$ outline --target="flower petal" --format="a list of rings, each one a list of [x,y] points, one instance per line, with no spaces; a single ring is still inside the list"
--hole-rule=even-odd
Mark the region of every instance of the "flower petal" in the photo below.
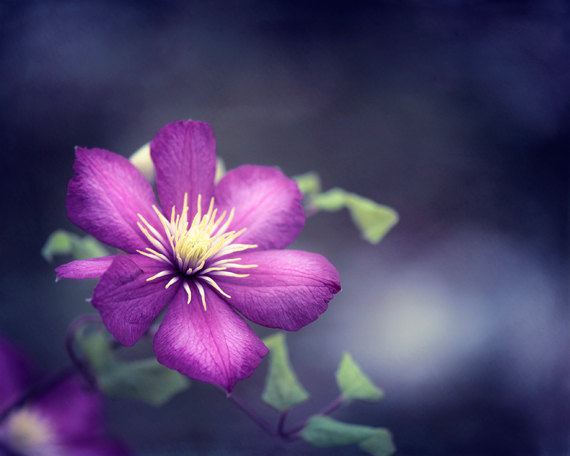
[[[242,264],[255,264],[259,267],[238,271],[248,273],[249,277],[232,277],[220,276],[215,278],[222,290],[232,297],[227,301],[248,319],[263,326],[295,331],[313,321],[327,309],[328,303],[340,289],[338,270],[322,255],[302,251],[286,250],[270,250],[266,251],[241,252]]]
[[[207,287],[205,287],[207,310],[203,308],[200,295],[195,285],[191,285],[192,301],[187,305],[187,294],[181,289],[169,307],[154,339],[154,348],[158,361],[166,366],[192,378],[222,386],[229,393],[237,381],[250,376],[268,351],[266,347],[247,324],[230,306]]]
[[[86,390],[85,382],[77,376],[67,376],[60,380],[47,390],[35,396],[23,406],[12,411],[3,423],[9,441],[14,438],[18,449],[23,442],[25,454],[49,455],[62,454],[77,456],[126,456],[131,454],[124,446],[107,436],[104,429],[103,398],[100,393]],[[24,443],[21,439],[22,431],[32,437]]]
[[[214,179],[216,167],[215,140],[210,125],[204,122],[188,120],[175,122],[167,125],[160,130],[151,143],[151,156],[156,169],[156,184],[159,198],[165,214],[169,214],[173,205],[181,212],[185,192],[188,193],[189,217],[190,222],[196,211],[196,202],[199,194],[202,194],[202,209],[206,211],[214,191]]]
[[[150,223],[159,224],[152,207],[155,202],[153,189],[140,173],[126,158],[103,149],[89,149],[77,147],[74,168],[75,174],[69,183],[67,195],[67,213],[72,222],[104,243],[132,253],[146,246],[145,236],[137,226],[139,219],[137,214],[142,214]]]
[[[78,377],[72,376],[60,382],[34,401],[30,406],[37,413],[48,422],[56,436],[58,443],[100,435],[103,427],[103,418],[102,397],[100,393],[89,393],[85,391],[85,383]]]
[[[176,293],[179,284],[164,289],[171,276],[161,277],[148,282],[147,279],[164,269],[159,262],[136,254],[134,255],[118,255],[109,268],[103,275],[95,289],[92,301],[93,306],[99,311],[106,327],[121,344],[129,346],[136,343]]]
[[[78,260],[67,263],[60,266],[55,269],[56,273],[56,279],[57,281],[63,278],[70,279],[77,279],[98,278],[102,276],[110,266],[114,259],[119,255],[113,255],[111,256],[101,257],[83,260]]]
[[[27,390],[35,379],[35,372],[32,366],[26,355],[10,342],[0,335],[0,370],[2,378],[0,382],[0,412],[17,400],[19,396]]]
[[[229,229],[238,231],[243,228],[248,228],[238,239],[239,243],[251,243],[256,244],[262,249],[284,248],[297,238],[304,225],[305,217],[302,202],[302,195],[296,182],[288,178],[279,170],[274,168],[250,165],[245,165],[229,171],[221,180],[217,186],[215,195],[218,211],[235,209],[235,214]]]

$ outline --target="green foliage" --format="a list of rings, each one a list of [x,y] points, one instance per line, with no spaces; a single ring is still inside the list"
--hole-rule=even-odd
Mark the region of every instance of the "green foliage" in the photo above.
[[[318,174],[311,172],[294,177],[298,184],[301,191],[308,201],[307,207],[310,212],[321,210],[329,212],[335,212],[347,208],[352,220],[359,230],[363,238],[373,244],[377,244],[398,221],[398,214],[391,208],[377,203],[369,199],[339,188],[334,188],[321,193],[321,183]]]
[[[77,339],[78,343],[88,362],[93,372],[98,373],[102,372],[109,366],[115,363],[114,357],[108,336],[104,331],[95,331],[87,333],[83,330],[78,333]]]
[[[309,396],[307,392],[297,379],[296,375],[291,366],[285,341],[285,338],[282,332],[264,339],[264,342],[270,350],[269,363],[269,370],[264,390],[262,396],[263,401],[280,411],[284,411],[295,405],[303,402],[307,400]]]
[[[145,402],[155,406],[159,406],[167,402],[171,397],[187,388],[190,381],[184,376],[159,364],[154,357],[125,363],[114,363],[111,369],[105,370],[103,374],[99,376],[99,386],[109,396],[127,397]]]
[[[78,260],[106,256],[110,254],[105,247],[95,239],[90,236],[81,237],[69,232],[62,230],[57,230],[50,235],[43,247],[41,253],[43,257],[46,261],[51,262],[54,256],[61,255],[71,255],[74,260]]]
[[[330,413],[342,402],[348,402],[354,399],[370,401],[377,401],[383,396],[383,392],[364,374],[359,365],[354,361],[349,353],[344,353],[336,373],[336,379],[342,395],[328,407],[326,412],[311,417],[300,431],[285,432],[284,436],[299,435],[307,442],[318,447],[330,447],[354,444],[358,444],[361,449],[375,456],[390,456],[395,450],[390,433],[386,429],[352,424],[341,422],[324,415]],[[270,365],[262,400],[283,413],[292,407],[308,399],[309,395],[298,381],[290,363],[284,335],[280,333],[263,340],[270,349]]]
[[[376,433],[376,429],[372,427],[344,423],[323,415],[315,415],[309,419],[308,423],[301,433],[302,438],[313,445],[319,447],[328,447],[345,445],[358,443],[372,437]]]
[[[154,165],[151,158],[150,147],[150,141],[138,149],[135,153],[131,155],[129,159],[131,162],[141,173],[148,181],[152,183],[155,179],[155,170]]]
[[[221,179],[226,173],[226,169],[224,160],[220,157],[217,157],[216,162],[215,180],[214,178],[215,183],[218,183]]]
[[[398,215],[394,210],[388,207],[377,203],[367,198],[351,193],[345,191],[339,188],[334,188],[326,192],[318,194],[313,197],[311,202],[312,206],[318,209],[331,212],[340,210],[344,208],[348,209],[353,222],[359,229],[364,239],[373,244],[377,244],[398,221]]]
[[[316,208],[330,212],[338,211],[346,207],[346,197],[347,193],[343,190],[339,188],[334,188],[326,192],[317,195],[312,199],[312,203]]]
[[[336,373],[336,377],[337,383],[342,393],[344,399],[348,401],[355,399],[370,401],[377,401],[382,398],[383,392],[376,386],[372,382],[366,374],[362,371],[360,367],[353,359],[349,353],[344,353]]]
[[[392,439],[391,433],[386,429],[381,428],[377,428],[376,434],[365,440],[359,443],[359,447],[365,451],[375,456],[388,456],[394,453],[396,449]]]
[[[317,173],[313,172],[309,172],[302,175],[292,177],[297,183],[301,192],[305,195],[313,195],[317,194],[321,192],[321,187],[320,178]]]
[[[301,433],[301,437],[306,441],[311,444],[318,447],[328,447],[358,444],[364,450],[375,456],[387,456],[392,454],[395,450],[390,434],[386,429],[345,423],[338,421],[326,416],[317,415],[310,418],[306,426]]]
[[[108,335],[102,331],[95,331],[91,332],[81,331],[78,335],[78,342],[96,378],[99,387],[106,395],[135,399],[156,406],[162,405],[175,395],[188,387],[190,382],[186,377],[161,365],[153,358],[126,362],[117,358],[111,347]]]
[[[398,215],[394,210],[386,206],[378,204],[371,200],[348,192],[346,199],[346,205],[353,221],[360,230],[363,237],[372,244],[377,244],[398,221]]]

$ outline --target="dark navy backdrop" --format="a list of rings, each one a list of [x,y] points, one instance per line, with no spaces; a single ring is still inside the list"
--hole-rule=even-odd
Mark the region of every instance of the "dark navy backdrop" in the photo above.
[[[245,163],[277,165],[290,175],[312,170],[320,172],[325,187],[339,186],[397,208],[402,223],[377,247],[361,242],[347,215],[319,214],[311,219],[295,247],[324,253],[339,267],[344,289],[319,321],[289,337],[294,362],[313,399],[291,417],[293,421],[322,406],[335,395],[333,373],[343,350],[349,350],[387,394],[379,405],[355,404],[336,413],[337,419],[391,428],[401,455],[567,455],[568,381],[568,304],[567,300],[569,51],[567,3],[561,0],[502,2],[467,1],[291,2],[261,1],[217,2],[53,1],[0,3],[0,117],[2,165],[2,273],[0,277],[0,330],[29,351],[48,370],[66,363],[62,336],[73,317],[91,310],[86,301],[94,282],[54,284],[53,265],[46,264],[38,254],[49,233],[58,228],[74,229],[65,216],[65,193],[76,145],[107,148],[127,156],[150,139],[163,124],[186,117],[211,122],[217,138],[218,152],[230,168]],[[267,437],[209,385],[197,385],[161,410],[128,401],[110,400],[109,417],[113,430],[143,455],[214,454],[360,454],[357,449],[317,450],[302,443],[284,444]],[[257,400],[266,364],[250,380],[239,385],[236,392]]]

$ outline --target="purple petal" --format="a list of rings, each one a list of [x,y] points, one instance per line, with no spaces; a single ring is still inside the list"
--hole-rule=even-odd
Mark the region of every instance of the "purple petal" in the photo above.
[[[165,290],[165,286],[172,276],[163,277],[150,281],[146,280],[164,269],[160,262],[136,255],[119,255],[101,278],[94,291],[92,302],[93,306],[99,311],[106,327],[121,344],[129,346],[134,345],[142,336],[162,310],[175,295],[178,283]]]
[[[156,185],[160,201],[165,213],[169,215],[173,204],[181,212],[185,192],[188,194],[189,216],[190,222],[196,211],[198,194],[202,194],[202,209],[206,211],[214,191],[214,179],[216,166],[215,141],[211,127],[207,123],[189,120],[175,122],[167,125],[161,129],[151,143],[151,156],[156,168]]]
[[[250,276],[237,278],[220,276],[215,279],[222,290],[231,296],[228,302],[250,320],[263,326],[295,331],[313,321],[327,309],[328,303],[340,289],[338,270],[322,255],[302,251],[284,250],[241,252],[242,264],[257,264],[256,268],[238,270],[240,273],[247,272]]]
[[[34,400],[29,406],[35,410],[49,421],[50,425],[57,436],[57,441],[62,442],[91,437],[101,435],[103,424],[102,398],[100,394],[86,391],[84,382],[80,378],[68,377],[49,390],[46,394]]]
[[[204,310],[196,285],[191,285],[192,295],[191,303],[187,304],[187,293],[181,288],[171,305],[170,305],[155,337],[154,348],[158,361],[166,366],[192,378],[221,386],[229,393],[237,381],[250,376],[268,351],[265,346],[243,319],[214,292],[205,286],[207,310]]]
[[[284,248],[297,238],[304,225],[305,218],[302,202],[302,195],[296,182],[288,178],[278,169],[260,166],[246,165],[230,171],[225,175],[216,187],[216,202],[219,211],[235,209],[235,216],[229,228],[237,231],[243,228],[247,228],[246,232],[238,238],[238,242],[257,244],[262,249]]]
[[[155,202],[154,194],[150,185],[133,165],[124,157],[102,149],[94,149],[76,148],[76,159],[74,165],[75,174],[69,183],[67,195],[67,210],[70,220],[78,226],[104,243],[132,253],[147,246],[145,237],[137,225],[139,213],[155,226],[159,224],[152,207]]]
[[[35,373],[32,364],[22,352],[3,337],[0,337],[0,412],[8,406],[15,402],[31,385],[35,377]]]
[[[72,279],[77,279],[98,278],[102,276],[110,266],[114,259],[119,255],[113,255],[111,256],[101,257],[83,260],[77,260],[60,266],[56,268],[56,280],[60,280],[61,278]]]

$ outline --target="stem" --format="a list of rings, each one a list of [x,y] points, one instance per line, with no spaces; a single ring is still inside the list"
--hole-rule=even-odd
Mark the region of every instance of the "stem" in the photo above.
[[[270,424],[270,423],[260,416],[241,398],[233,393],[227,397],[234,402],[242,411],[260,427],[269,434],[273,436],[277,435],[275,431]]]
[[[76,369],[79,371],[86,380],[92,389],[96,389],[97,387],[96,379],[92,373],[87,363],[80,357],[76,354],[74,347],[75,337],[79,328],[86,324],[93,323],[101,323],[101,318],[97,315],[90,314],[88,315],[83,315],[74,320],[67,331],[65,339],[65,344],[68,355]]]
[[[285,425],[285,422],[288,414],[288,410],[284,410],[286,411],[281,412],[278,423],[277,431],[278,435],[282,437],[283,438],[288,438],[288,436],[284,429]]]
[[[291,440],[299,438],[299,433],[307,426],[309,419],[307,419],[301,423],[297,424],[287,431],[284,431],[283,436],[286,438]],[[314,415],[327,415],[331,413],[337,409],[342,404],[344,400],[344,396],[341,394],[333,401]]]
[[[341,406],[344,400],[344,396],[341,394],[332,402],[327,406],[317,413],[319,415],[327,415],[331,413]]]
[[[308,419],[299,424],[294,426],[288,430],[285,430],[285,422],[288,415],[288,410],[281,412],[276,431],[272,428],[269,422],[260,416],[241,398],[234,394],[226,396],[233,401],[239,408],[261,428],[270,435],[274,436],[278,436],[286,440],[294,440],[300,438],[299,434],[308,424]],[[325,407],[315,414],[318,415],[327,415],[331,413],[341,406],[344,400],[344,396],[341,394],[333,401]],[[221,387],[220,390],[226,392]]]
[[[72,364],[61,369],[30,388],[21,396],[6,408],[0,412],[0,423],[7,418],[12,411],[23,406],[27,402],[41,396],[62,381],[77,371],[81,373],[88,383],[91,388],[96,389],[96,380],[90,371],[88,366],[76,353],[74,349],[75,336],[79,328],[85,324],[101,321],[98,315],[84,315],[79,317],[70,325],[65,338],[65,346],[68,354],[72,362]]]
[[[314,215],[320,211],[321,210],[317,207],[311,204],[310,204],[304,207],[305,214],[305,217],[308,218]]]

